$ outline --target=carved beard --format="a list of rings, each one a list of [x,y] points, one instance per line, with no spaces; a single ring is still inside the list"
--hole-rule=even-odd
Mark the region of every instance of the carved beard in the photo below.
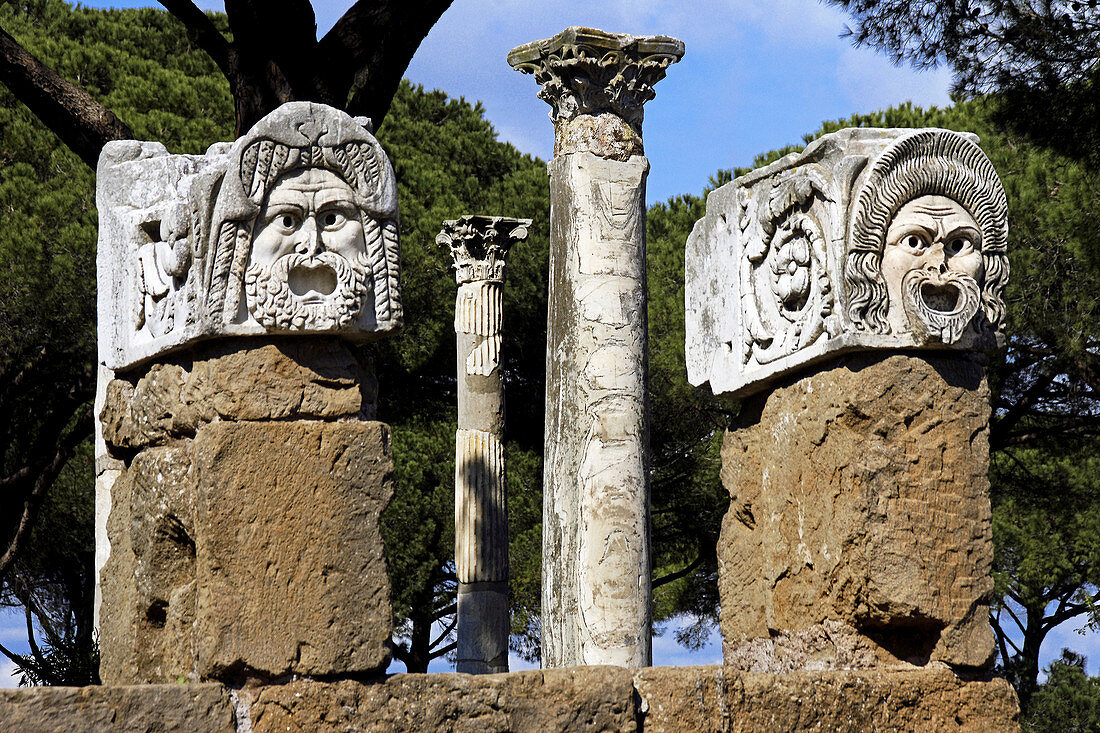
[[[928,269],[915,269],[906,273],[902,281],[902,297],[904,309],[915,332],[933,340],[938,340],[945,344],[953,344],[961,338],[966,328],[977,313],[981,303],[981,292],[976,280],[967,274],[955,271],[940,272]]]
[[[357,256],[354,265],[342,256],[329,252],[321,252],[315,256],[293,253],[285,255],[267,266],[249,265],[245,275],[245,288],[249,310],[255,320],[269,330],[337,330],[347,327],[361,314],[364,298],[371,292],[371,283],[368,277],[370,270],[363,255]],[[324,268],[335,274],[336,284],[332,292],[319,298],[308,299],[291,290],[290,275],[297,268],[308,270]]]

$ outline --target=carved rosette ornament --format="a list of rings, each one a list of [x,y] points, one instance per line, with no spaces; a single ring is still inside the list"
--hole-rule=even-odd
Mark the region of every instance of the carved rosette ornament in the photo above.
[[[1008,275],[1006,197],[998,176],[972,135],[937,129],[860,129],[844,130],[824,136],[805,148],[716,190],[708,197],[706,217],[698,222],[688,241],[686,266],[687,352],[689,379],[694,385],[709,382],[714,392],[742,396],[764,389],[774,378],[839,352],[881,348],[939,348],[987,350],[1003,342],[1004,309],[1003,294]]]
[[[355,340],[370,340],[401,327],[396,180],[387,156],[369,130],[369,122],[324,105],[296,101],[276,109],[233,144],[216,144],[203,156],[169,155],[161,144],[121,141],[107,144],[99,162],[97,200],[101,219],[99,253],[101,359],[110,369],[125,369],[204,338],[279,333],[328,333]]]
[[[624,159],[631,154],[642,154],[643,105],[655,96],[654,85],[665,77],[668,67],[684,55],[684,42],[667,36],[637,36],[609,33],[591,28],[571,27],[551,38],[537,41],[515,48],[508,54],[508,63],[520,72],[532,74],[541,87],[538,97],[550,104],[557,137],[555,155],[587,149],[594,144],[613,145],[624,149],[618,157]]]

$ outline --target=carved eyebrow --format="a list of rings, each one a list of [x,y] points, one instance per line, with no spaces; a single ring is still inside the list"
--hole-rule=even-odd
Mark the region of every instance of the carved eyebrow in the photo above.
[[[917,222],[909,222],[899,228],[898,236],[904,236],[918,229],[934,237],[938,231],[936,229]]]
[[[942,207],[932,207],[918,206],[913,208],[913,213],[922,214],[937,217],[942,217],[951,215],[957,213],[957,209]]]
[[[350,198],[345,196],[341,196],[326,200],[325,200],[319,204],[318,208],[326,208],[335,206],[354,207],[356,206],[355,202]]]
[[[947,239],[963,233],[972,234],[977,239],[981,239],[981,232],[976,227],[964,224],[955,227],[946,234]]]
[[[298,203],[290,201],[277,201],[269,202],[265,207],[265,213],[267,218],[271,218],[288,213],[293,213],[298,215],[302,215],[306,208]]]

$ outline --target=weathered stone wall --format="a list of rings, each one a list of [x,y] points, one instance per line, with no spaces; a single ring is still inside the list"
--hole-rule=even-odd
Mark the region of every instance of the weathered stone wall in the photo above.
[[[880,664],[945,662],[953,666],[979,668],[990,663],[994,648],[987,616],[991,590],[992,549],[988,479],[989,394],[982,368],[965,356],[929,353],[850,356],[810,376],[791,380],[765,395],[745,403],[738,425],[728,432],[723,447],[723,481],[732,498],[719,543],[721,618],[726,664],[759,671],[869,667]]]
[[[630,670],[614,667],[584,667],[478,676],[454,674],[399,674],[374,683],[347,680],[338,682],[295,681],[287,684],[234,690],[218,685],[152,685],[129,687],[49,688],[0,692],[0,728],[27,733],[152,730],[322,733],[343,731],[552,731],[679,733],[737,733],[755,731],[827,732],[902,731],[914,733],[1003,733],[1018,731],[1016,695],[1004,680],[961,678],[947,669],[892,671],[753,674],[712,666]]]
[[[108,385],[102,420],[107,449],[126,464],[111,490],[110,553],[102,572],[101,675],[106,683],[120,684],[361,673],[384,669],[389,660],[390,588],[377,519],[392,495],[389,427],[373,421],[376,389],[372,371],[335,339],[284,340],[242,346],[206,345]]]

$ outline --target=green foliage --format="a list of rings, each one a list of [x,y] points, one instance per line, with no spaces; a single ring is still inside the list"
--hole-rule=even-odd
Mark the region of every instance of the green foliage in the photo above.
[[[1029,711],[1022,721],[1022,728],[1029,733],[1094,733],[1100,729],[1100,677],[1089,677],[1086,673],[1086,661],[1084,657],[1064,648],[1061,658],[1051,663],[1047,669],[1047,681],[1035,692]]]
[[[848,10],[855,24],[850,34],[856,44],[876,47],[889,53],[897,62],[906,61],[921,69],[944,64],[953,70],[953,91],[970,98],[988,94],[997,95],[994,116],[1005,128],[1014,129],[1037,142],[1095,167],[1100,166],[1100,151],[1094,142],[1100,137],[1100,9],[1098,0],[825,0]]]
[[[31,636],[31,654],[14,656],[23,674],[22,684],[75,686],[99,683],[98,668],[99,662],[98,645],[92,634],[92,606],[94,586],[91,572],[94,552],[94,512],[92,491],[88,490],[94,481],[94,459],[91,441],[86,441],[68,463],[45,498],[41,513],[50,521],[37,524],[32,531],[27,547],[4,580],[0,606],[17,606],[30,616],[39,631],[41,642]]]
[[[407,325],[403,333],[374,347],[381,388],[380,417],[394,428],[395,500],[382,517],[400,634],[406,640],[396,656],[412,671],[425,669],[429,660],[448,650],[451,633],[428,639],[432,622],[452,617],[456,590],[453,564],[454,532],[454,444],[456,392],[456,349],[453,322],[456,291],[449,250],[434,243],[443,221],[472,213],[533,218],[529,239],[515,246],[509,257],[504,297],[504,342],[502,368],[507,396],[507,470],[514,640],[515,649],[529,657],[536,653],[541,557],[541,480],[548,231],[548,186],[544,164],[498,141],[480,106],[449,98],[441,91],[426,92],[403,81],[379,137],[394,163],[401,205],[402,291]]]

